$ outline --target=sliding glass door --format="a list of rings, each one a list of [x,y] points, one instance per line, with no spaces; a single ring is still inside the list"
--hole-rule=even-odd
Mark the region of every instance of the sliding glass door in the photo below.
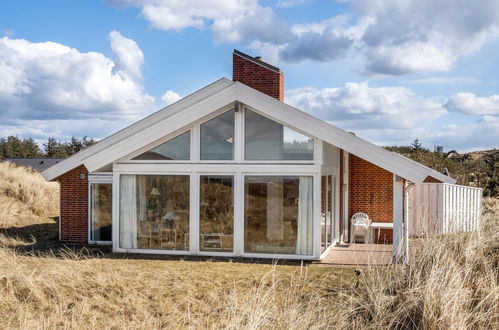
[[[245,210],[244,253],[313,255],[313,176],[251,176],[245,176]]]

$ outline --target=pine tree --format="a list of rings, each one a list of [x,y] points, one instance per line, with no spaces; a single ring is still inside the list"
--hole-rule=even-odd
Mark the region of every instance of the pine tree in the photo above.
[[[49,137],[47,143],[43,143],[45,153],[45,157],[54,158],[67,158],[68,156],[66,148],[66,145],[57,140],[53,137]]]
[[[421,141],[417,138],[411,143],[412,150],[417,153],[423,150]]]

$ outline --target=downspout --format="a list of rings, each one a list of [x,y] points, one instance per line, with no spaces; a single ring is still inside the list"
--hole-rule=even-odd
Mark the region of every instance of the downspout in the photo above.
[[[414,183],[411,182],[406,186],[404,188],[405,191],[404,212],[403,230],[404,234],[404,264],[409,264],[409,191],[414,187]]]

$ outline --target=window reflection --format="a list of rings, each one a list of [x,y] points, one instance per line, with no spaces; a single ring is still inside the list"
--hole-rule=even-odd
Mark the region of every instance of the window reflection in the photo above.
[[[190,130],[172,139],[167,141],[152,149],[133,158],[133,160],[190,160]]]
[[[234,140],[234,121],[235,113],[233,109],[221,115],[202,124],[200,128],[201,134],[200,141],[201,149],[200,156],[201,160],[233,160]]]
[[[102,241],[112,241],[112,184],[99,184],[93,183],[91,186],[91,217],[90,240],[95,242]]]
[[[313,196],[313,181],[311,176],[245,176],[245,253],[265,253],[311,255],[312,251]]]
[[[230,252],[233,250],[233,222],[234,218],[233,207],[233,176],[201,176],[200,181],[200,251],[207,251]]]
[[[313,139],[280,124],[253,111],[246,109],[245,114],[245,160],[313,160]]]

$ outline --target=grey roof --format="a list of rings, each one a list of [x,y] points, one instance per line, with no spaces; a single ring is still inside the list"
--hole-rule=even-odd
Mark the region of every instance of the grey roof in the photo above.
[[[3,162],[8,161],[14,163],[18,165],[30,167],[37,170],[42,171],[64,160],[64,158],[5,158],[1,160],[0,161]]]

